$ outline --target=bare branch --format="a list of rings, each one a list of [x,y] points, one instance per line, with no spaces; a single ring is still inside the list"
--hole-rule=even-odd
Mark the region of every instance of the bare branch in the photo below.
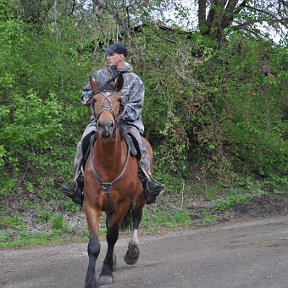
[[[259,13],[270,17],[273,21],[281,24],[285,26],[286,27],[288,27],[288,22],[286,17],[280,18],[276,17],[280,14],[274,14],[271,12],[267,10],[265,10],[255,7],[250,6],[246,6],[247,8],[251,10]]]
[[[74,0],[72,6],[71,13],[70,11],[69,15],[73,15],[75,11],[76,4],[76,0]]]

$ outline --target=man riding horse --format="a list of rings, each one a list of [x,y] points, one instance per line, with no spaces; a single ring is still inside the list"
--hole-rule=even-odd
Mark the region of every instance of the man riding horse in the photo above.
[[[139,172],[139,176],[143,186],[146,204],[149,204],[155,201],[156,197],[163,189],[163,185],[151,178],[150,163],[149,158],[145,146],[142,142],[141,136],[144,132],[144,128],[141,117],[144,100],[144,86],[139,76],[132,72],[132,67],[125,61],[128,54],[127,48],[122,43],[113,43],[110,47],[103,49],[106,53],[106,57],[109,67],[98,71],[92,78],[95,81],[101,85],[103,91],[114,85],[115,79],[122,73],[124,80],[124,85],[120,92],[121,102],[123,109],[121,116],[122,130],[122,134],[129,134],[137,140],[140,151]],[[77,146],[77,150],[74,165],[74,177],[75,187],[64,186],[62,191],[77,204],[82,205],[84,198],[83,193],[84,183],[82,169],[83,162],[88,149],[91,137],[96,133],[95,116],[92,108],[92,114],[89,125],[86,128]],[[93,92],[89,80],[82,92],[81,101],[82,104],[92,107],[93,101]]]

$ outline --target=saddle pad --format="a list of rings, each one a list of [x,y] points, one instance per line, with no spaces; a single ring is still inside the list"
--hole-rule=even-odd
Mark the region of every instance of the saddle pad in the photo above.
[[[141,157],[141,155],[140,148],[137,140],[132,134],[128,133],[124,134],[126,135],[122,135],[127,144],[130,148],[131,155],[132,155],[136,156],[139,161]]]

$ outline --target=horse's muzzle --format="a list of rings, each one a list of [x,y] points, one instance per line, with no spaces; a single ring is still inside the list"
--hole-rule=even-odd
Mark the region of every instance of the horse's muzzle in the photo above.
[[[107,138],[111,138],[114,134],[116,126],[116,123],[112,120],[106,121],[98,120],[97,125],[97,130],[100,137]]]

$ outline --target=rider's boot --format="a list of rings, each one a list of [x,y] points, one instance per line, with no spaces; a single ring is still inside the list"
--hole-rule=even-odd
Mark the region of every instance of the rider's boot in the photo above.
[[[163,189],[164,187],[164,185],[159,182],[151,177],[151,176],[144,168],[140,166],[139,171],[139,176],[143,186],[144,192],[144,196],[146,204],[150,204],[154,202],[155,202],[156,198]]]
[[[66,186],[62,187],[62,190],[65,195],[72,199],[73,202],[77,204],[82,206],[83,204],[84,197],[83,193],[84,183],[82,180],[76,180],[75,185],[73,186]]]

